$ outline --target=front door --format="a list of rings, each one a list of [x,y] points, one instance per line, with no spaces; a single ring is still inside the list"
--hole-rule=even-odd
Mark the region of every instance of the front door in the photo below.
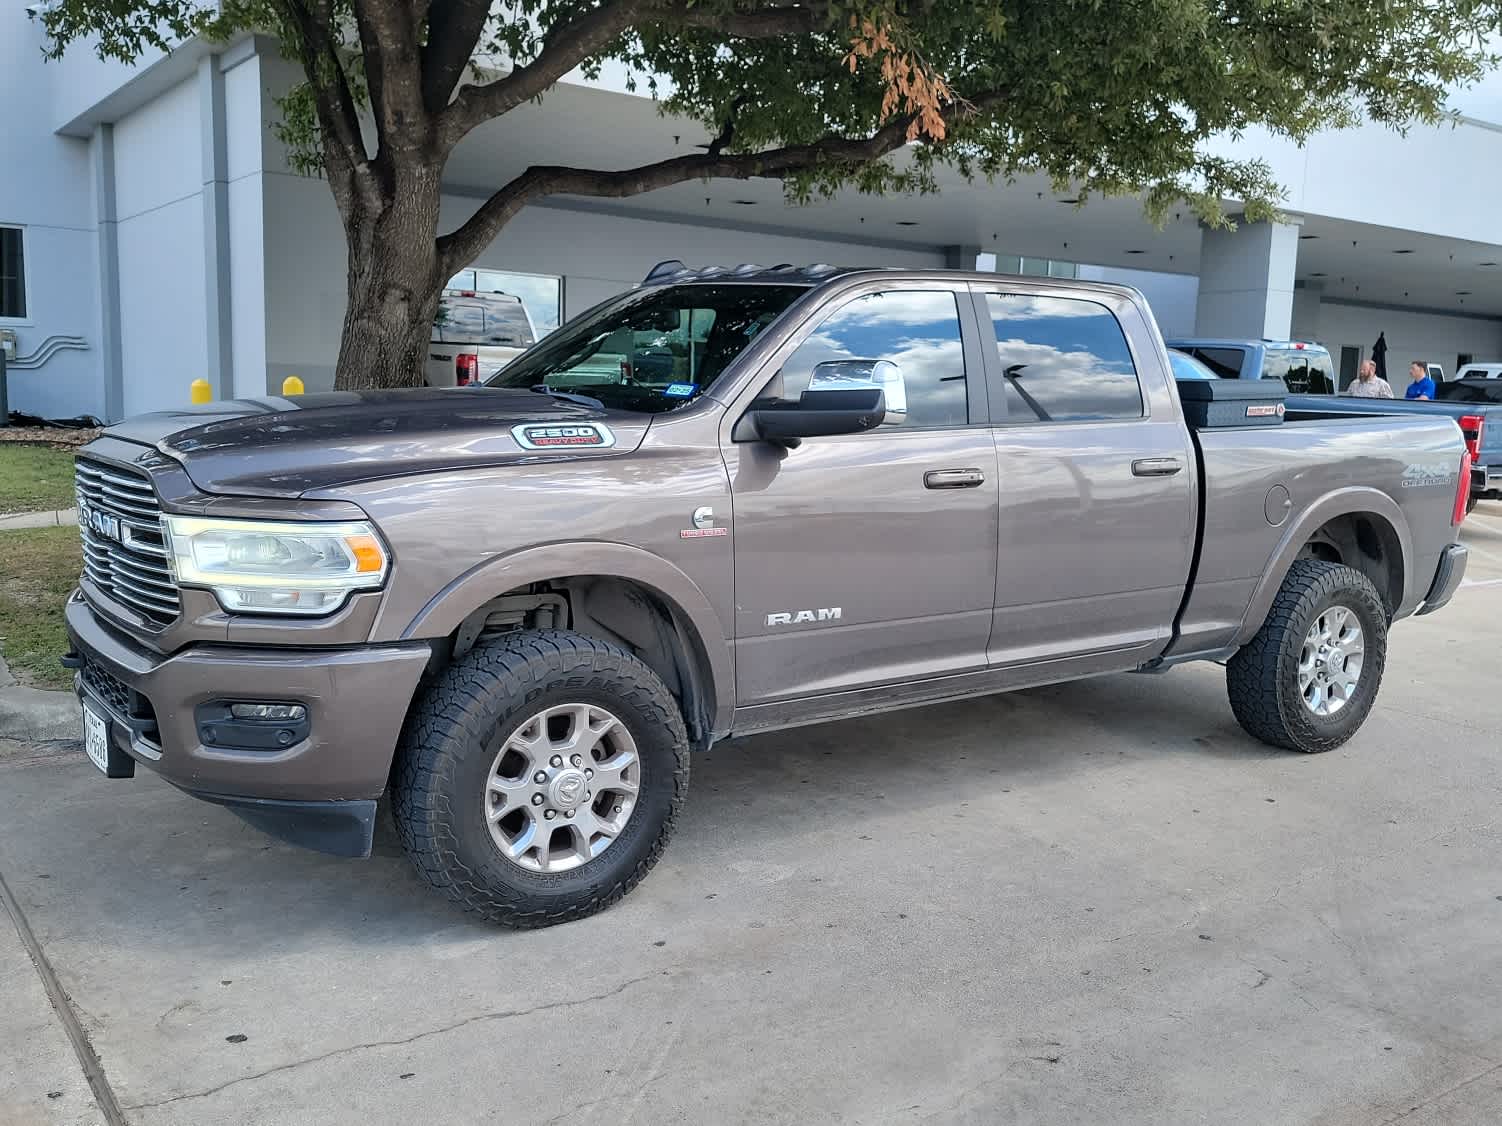
[[[992,665],[1001,667],[1104,654],[1100,666],[1132,666],[1139,655],[1155,653],[1167,639],[1187,583],[1195,537],[1195,453],[1168,396],[1154,333],[1128,299],[1108,292],[1009,293],[1001,288],[978,287],[978,306],[994,336],[992,401],[1000,486],[999,564],[994,628],[989,647]],[[1148,384],[1138,379],[1138,365],[1153,365],[1154,377]]]
[[[862,370],[837,361],[888,361],[897,368],[881,367],[889,410],[885,424],[865,433],[807,439],[793,451],[756,441],[728,444],[725,453],[732,483],[735,568],[737,690],[742,707],[984,668],[995,584],[998,497],[995,450],[986,421],[985,394],[974,313],[963,284],[872,282],[836,298],[793,338],[764,396],[798,399],[819,364],[822,372]]]

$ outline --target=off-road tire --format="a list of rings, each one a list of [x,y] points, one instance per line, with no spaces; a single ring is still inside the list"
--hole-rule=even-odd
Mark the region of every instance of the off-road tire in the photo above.
[[[1469,495],[1467,501],[1465,511],[1467,515],[1473,512],[1479,502],[1479,498],[1474,495]]]
[[[1292,565],[1259,632],[1227,663],[1227,689],[1232,710],[1243,729],[1262,742],[1284,749],[1311,753],[1333,750],[1351,738],[1364,722],[1376,698],[1385,664],[1388,617],[1381,598],[1368,578],[1352,568],[1327,561],[1299,560]],[[1361,674],[1352,699],[1333,716],[1318,716],[1306,705],[1298,686],[1298,662],[1307,631],[1324,610],[1337,603],[1353,611],[1361,624],[1365,645]]]
[[[392,811],[401,844],[424,880],[466,909],[490,922],[513,928],[534,928],[586,917],[618,901],[650,871],[669,841],[689,783],[689,744],[676,699],[651,669],[620,646],[566,631],[523,632],[477,647],[447,668],[428,688],[406,723],[393,774]],[[636,807],[620,836],[600,855],[577,868],[557,873],[529,872],[502,855],[491,838],[482,809],[482,796],[495,751],[486,749],[500,727],[511,728],[550,704],[589,702],[608,709],[628,727],[641,761],[641,778]]]

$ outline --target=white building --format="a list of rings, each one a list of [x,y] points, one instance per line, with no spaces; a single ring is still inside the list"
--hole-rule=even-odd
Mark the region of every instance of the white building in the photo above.
[[[1204,232],[1185,211],[1155,231],[1135,200],[1097,200],[1078,210],[1041,181],[1005,186],[950,181],[938,196],[875,199],[854,194],[805,207],[787,206],[775,181],[689,183],[619,203],[557,200],[525,210],[475,265],[535,277],[515,280],[539,324],[554,323],[638,282],[656,261],[941,265],[995,260],[996,268],[1107,277],[1140,285],[1168,335],[1291,336],[1325,343],[1347,373],[1384,332],[1392,364],[1423,357],[1452,371],[1462,359],[1502,359],[1502,213],[1495,204],[1502,173],[1502,83],[1458,99],[1463,116],[1453,127],[1413,129],[1406,137],[1376,127],[1322,135],[1304,148],[1266,137],[1243,138],[1236,152],[1264,155],[1286,189],[1289,224]],[[188,43],[167,57],[133,67],[102,63],[84,48],[44,63],[42,30],[17,5],[0,16],[0,337],[12,336],[11,408],[50,417],[94,414],[108,419],[185,403],[194,378],[208,378],[217,397],[263,394],[294,373],[311,389],[330,385],[345,297],[343,236],[327,185],[293,173],[272,130],[278,96],[297,76],[270,41],[250,36],[230,44]],[[447,166],[443,230],[456,225],[493,189],[533,162],[625,167],[686,150],[707,139],[694,124],[662,118],[651,101],[600,85],[566,84],[469,136]]]

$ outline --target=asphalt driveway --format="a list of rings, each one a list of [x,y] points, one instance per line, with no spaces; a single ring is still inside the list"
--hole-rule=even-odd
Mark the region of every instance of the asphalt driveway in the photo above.
[[[1495,686],[1502,618],[1502,509],[1470,521],[1471,583],[1447,612],[1398,626],[1379,707],[1353,744],[1323,757],[1272,753],[1239,732],[1213,665],[1058,687],[743,740],[696,759],[688,814],[664,862],[623,904],[593,919],[543,932],[501,933],[472,923],[419,886],[386,831],[372,861],[337,861],[279,845],[150,777],[107,783],[77,753],[15,748],[0,765],[0,872],[62,998],[103,1067],[95,1085],[134,1124],[409,1122],[586,1123],[1495,1123],[1502,1120],[1502,817],[1502,694]],[[0,927],[0,1124],[107,1122],[16,931]]]

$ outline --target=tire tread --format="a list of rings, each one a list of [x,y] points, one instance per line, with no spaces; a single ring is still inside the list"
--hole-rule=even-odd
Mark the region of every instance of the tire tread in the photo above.
[[[402,846],[423,880],[466,910],[492,923],[520,929],[542,927],[585,917],[618,902],[652,869],[669,842],[686,796],[689,773],[689,742],[677,703],[662,681],[640,659],[617,645],[566,630],[524,632],[473,649],[438,675],[408,718],[393,775],[392,812]],[[668,731],[674,748],[673,790],[666,819],[644,857],[588,899],[559,903],[485,881],[462,858],[453,829],[456,814],[448,798],[463,752],[486,739],[499,715],[524,709],[532,698],[558,688],[601,688],[600,680],[609,679],[611,691]]]

